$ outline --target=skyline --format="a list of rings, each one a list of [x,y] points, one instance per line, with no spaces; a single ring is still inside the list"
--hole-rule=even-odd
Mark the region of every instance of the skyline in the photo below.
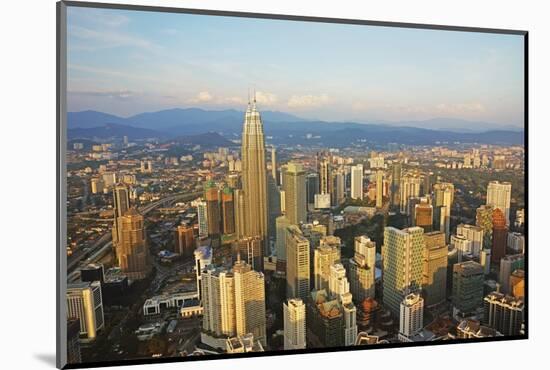
[[[68,111],[97,110],[125,117],[144,112],[175,108],[196,107],[209,110],[240,109],[246,102],[246,91],[255,88],[258,102],[263,109],[287,112],[307,119],[366,122],[379,121],[411,121],[438,118],[452,118],[493,123],[503,126],[523,127],[524,83],[523,36],[464,32],[334,24],[179,14],[70,8],[68,12]],[[250,48],[241,47],[244,41],[254,46]]]

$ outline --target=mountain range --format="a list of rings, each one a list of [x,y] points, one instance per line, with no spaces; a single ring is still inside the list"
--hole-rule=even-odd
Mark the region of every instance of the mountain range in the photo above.
[[[522,130],[514,127],[506,129],[493,129],[500,126],[494,124],[441,118],[424,121],[397,122],[387,123],[329,122],[317,120],[307,120],[287,113],[275,111],[261,111],[266,136],[273,136],[273,141],[300,144],[307,142],[325,145],[347,145],[359,139],[381,143],[392,142],[415,145],[427,145],[439,142],[459,142],[497,144],[523,144],[524,134]],[[215,132],[230,138],[239,138],[242,131],[244,113],[237,110],[205,110],[197,108],[181,109],[177,108],[155,112],[147,112],[125,118],[97,111],[68,112],[68,138],[107,138],[127,136],[131,139],[149,138],[170,139],[211,132]],[[436,129],[440,126],[455,127],[451,129]],[[483,127],[493,128],[485,131]],[[470,127],[463,130],[459,127]]]

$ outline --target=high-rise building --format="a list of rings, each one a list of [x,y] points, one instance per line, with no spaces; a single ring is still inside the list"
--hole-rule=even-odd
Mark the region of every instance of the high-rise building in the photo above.
[[[80,336],[82,341],[92,341],[96,339],[98,331],[104,327],[104,319],[103,304],[101,290],[101,284],[98,280],[94,282],[84,282],[69,284],[67,286],[67,318],[78,318],[80,322]]]
[[[493,328],[504,335],[520,335],[524,312],[524,303],[523,299],[515,297],[498,292],[492,292],[484,298],[484,323]]]
[[[352,199],[363,199],[363,164],[357,164],[351,168],[351,193],[350,195]]]
[[[113,188],[113,224],[112,235],[113,245],[116,249],[116,246],[120,238],[120,219],[126,212],[130,208],[130,204],[129,193],[128,188],[123,184],[119,184]]]
[[[433,231],[433,206],[428,202],[426,198],[421,198],[419,203],[415,205],[414,210],[414,221],[413,226],[417,226],[423,228],[425,233]]]
[[[450,237],[450,223],[451,211],[454,199],[454,185],[451,183],[437,183],[433,185],[434,195],[434,199],[433,203],[436,215],[435,222],[437,223],[436,228],[441,231],[445,232],[446,238],[447,243]]]
[[[260,115],[256,107],[256,101],[254,97],[253,105],[249,104],[246,112],[243,126],[242,141],[242,151],[241,155],[242,163],[242,180],[244,204],[244,236],[260,236],[264,241],[264,255],[267,250],[267,219],[268,215],[267,208],[267,187],[265,153],[265,147],[263,127]]]
[[[329,283],[329,289],[328,291],[330,298],[337,298],[346,293],[350,292],[350,285],[348,280],[346,276],[346,271],[343,265],[339,263],[336,263],[330,266]]]
[[[319,190],[319,175],[316,173],[311,173],[306,176],[306,196],[308,207],[312,207],[314,205],[315,201],[315,195],[318,194]]]
[[[222,209],[223,231],[224,234],[231,234],[235,233],[235,212],[234,205],[233,190],[228,187],[224,187],[222,194]]]
[[[287,228],[286,235],[286,274],[287,288],[286,290],[287,298],[299,298],[306,302],[310,291],[310,243],[303,235],[299,228],[295,225],[292,225]]]
[[[394,208],[399,207],[400,203],[400,191],[401,177],[402,167],[400,162],[394,162],[392,166],[392,180],[391,185],[392,207]]]
[[[480,338],[497,337],[502,336],[502,334],[492,328],[485,326],[481,325],[480,321],[468,319],[463,319],[465,320],[461,320],[457,327],[457,338],[464,339]]]
[[[330,268],[332,265],[340,261],[341,252],[340,251],[340,244],[323,242],[314,250],[314,286],[316,290],[322,290],[324,289],[328,291],[329,286]]]
[[[203,201],[199,201],[198,203],[197,201],[197,212],[199,236],[200,238],[206,237],[209,235],[208,224],[208,220],[207,203]]]
[[[509,250],[513,253],[524,253],[525,245],[525,238],[522,233],[514,232],[509,232],[508,235],[507,242],[507,246]]]
[[[289,219],[284,215],[277,217],[276,222],[276,244],[275,248],[276,254],[278,260],[286,261],[286,232],[287,227],[291,225]]]
[[[382,208],[383,200],[383,185],[384,173],[381,169],[376,172],[376,208],[379,208],[378,209]]]
[[[354,241],[354,257],[350,259],[349,264],[350,288],[354,301],[358,304],[368,298],[375,298],[375,280],[376,244],[366,236],[357,236]]]
[[[345,346],[353,345],[355,343],[357,336],[357,324],[356,320],[357,312],[356,308],[352,301],[352,295],[349,290],[350,285],[346,276],[346,271],[342,264],[337,263],[330,266],[329,287],[329,298],[338,300],[343,316],[343,324],[344,330],[343,337]]]
[[[509,286],[510,294],[516,298],[524,298],[525,294],[525,271],[522,269],[517,269],[513,271],[509,279]]]
[[[289,299],[287,302],[283,303],[284,336],[284,350],[299,349],[306,349],[306,306],[302,300],[298,298],[294,299]]]
[[[237,237],[241,237],[245,235],[245,217],[244,194],[242,189],[235,189],[233,194],[234,202],[235,229],[235,233]]]
[[[425,247],[423,257],[423,276],[422,287],[425,304],[428,307],[436,305],[445,302],[446,294],[448,259],[448,249],[445,242],[445,236],[443,232],[439,231],[429,232],[424,234]]]
[[[416,174],[405,174],[407,175],[401,176],[399,188],[400,189],[400,193],[399,197],[400,201],[400,213],[410,215],[411,210],[409,208],[409,199],[415,197],[420,197],[420,192],[421,178]]]
[[[211,180],[206,183],[205,190],[205,199],[206,203],[207,213],[208,235],[213,236],[221,234],[221,217],[219,195],[219,191],[215,183]]]
[[[201,246],[196,249],[194,253],[195,261],[195,268],[196,278],[197,294],[200,300],[202,300],[202,273],[206,267],[212,263],[212,249],[208,246]]]
[[[225,336],[227,337],[235,335],[237,331],[236,322],[235,282],[233,273],[222,268],[209,265],[203,271],[201,276],[203,317],[202,323],[204,332],[212,334],[217,337]]]
[[[464,235],[452,235],[450,241],[451,246],[457,250],[458,256],[458,262],[461,262],[467,258],[465,257],[473,257],[472,253],[473,245],[472,241],[467,239]]]
[[[253,270],[250,266],[243,261],[239,261],[233,266],[235,293],[235,304],[236,326],[237,335],[253,334],[255,339],[259,340],[262,345],[266,346],[266,327],[265,292],[265,283],[263,273]]]
[[[312,334],[307,336],[308,346],[317,347],[328,347],[343,346],[345,342],[344,339],[344,314],[340,302],[336,299],[330,299],[325,289],[312,291],[307,310],[307,327],[311,330]]]
[[[493,206],[487,205],[483,205],[476,209],[476,226],[480,226],[483,231],[483,249],[487,249],[490,250],[492,246],[492,240],[493,218],[493,214],[494,210]]]
[[[178,225],[175,231],[174,252],[179,254],[182,256],[191,256],[195,249],[195,243],[193,227],[185,225]]]
[[[511,183],[505,182],[492,181],[488,183],[487,192],[487,199],[486,204],[492,206],[496,209],[500,209],[502,212],[506,221],[507,227],[510,223],[510,212],[511,190]]]
[[[263,262],[262,243],[262,239],[258,236],[254,237],[243,237],[236,240],[232,242],[232,254],[234,263],[239,260],[245,261],[249,265],[255,270],[260,272],[263,271]]]
[[[474,257],[479,258],[481,250],[482,250],[484,237],[483,236],[483,229],[479,226],[470,225],[466,224],[459,224],[457,228],[456,234],[464,236],[467,240],[471,241],[471,253]]]
[[[343,169],[339,168],[334,172],[333,177],[333,190],[332,194],[331,203],[335,205],[338,205],[344,202],[346,195],[345,174]]]
[[[468,261],[466,262],[458,263],[453,266],[453,288],[452,299],[454,316],[465,316],[476,313],[476,311],[482,306],[483,296],[484,273],[482,266],[478,263],[473,261]]]
[[[291,224],[298,225],[307,221],[307,205],[305,179],[305,173],[301,164],[291,162],[287,164],[284,174],[285,208],[285,214]]]
[[[277,172],[277,165],[276,154],[276,150],[275,146],[272,146],[271,149],[271,175],[272,177],[275,181],[275,185],[277,185],[277,177],[278,179]]]
[[[384,231],[384,244],[382,248],[383,266],[383,303],[392,313],[395,317],[399,317],[401,303],[405,296],[411,293],[418,292],[422,285],[423,275],[423,257],[425,246],[423,229],[419,227],[413,227],[401,230],[391,227],[386,227]]]
[[[498,208],[496,208],[493,213],[493,219],[492,226],[493,224],[492,235],[492,245],[491,249],[492,257],[492,262],[498,264],[500,263],[500,259],[506,255],[507,240],[508,234],[508,228],[506,224],[506,220],[503,212]]]
[[[319,177],[319,189],[318,194],[332,194],[332,157],[329,153],[325,152],[321,152],[317,154],[317,165]]]
[[[423,315],[424,301],[420,294],[412,293],[406,296],[401,303],[400,307],[399,328],[399,340],[403,342],[411,341],[413,337],[421,331],[423,327]]]
[[[117,258],[122,271],[131,280],[135,280],[144,279],[149,273],[152,267],[149,261],[149,250],[146,239],[143,216],[134,208],[130,208],[120,219],[120,239],[116,247]]]
[[[524,270],[524,255],[520,254],[514,255],[508,255],[502,258],[499,264],[500,268],[499,271],[499,275],[500,291],[505,294],[512,294],[510,283],[510,278],[515,270]]]
[[[491,266],[491,250],[489,249],[483,249],[480,253],[480,263],[483,268],[485,276],[490,274]]]

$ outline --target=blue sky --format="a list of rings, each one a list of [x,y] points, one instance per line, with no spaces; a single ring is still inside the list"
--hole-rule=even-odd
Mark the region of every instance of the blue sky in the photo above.
[[[93,109],[124,116],[143,112],[178,107],[199,107],[207,109],[245,108],[248,88],[255,88],[260,109],[285,111],[302,117],[337,121],[352,120],[363,122],[380,120],[393,121],[420,120],[443,117],[492,122],[504,125],[523,126],[524,77],[523,36],[462,32],[224,17],[68,7],[68,102],[70,111]]]

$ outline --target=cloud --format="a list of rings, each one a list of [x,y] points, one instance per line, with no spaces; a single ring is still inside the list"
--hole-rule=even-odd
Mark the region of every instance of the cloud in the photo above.
[[[271,93],[259,91],[256,91],[256,101],[261,104],[267,106],[272,105],[277,103],[278,99],[276,95]]]
[[[231,96],[233,97],[229,97],[223,98],[218,100],[218,103],[223,104],[236,104],[242,106],[246,105],[247,101],[243,98],[239,96]]]
[[[136,93],[126,89],[116,90],[108,91],[104,90],[80,91],[68,91],[69,94],[77,96],[86,96],[101,97],[121,99],[127,99],[133,97]]]
[[[200,91],[194,98],[190,99],[189,100],[190,103],[202,103],[209,102],[213,100],[213,96],[207,91]]]
[[[327,94],[323,94],[319,95],[303,95],[299,96],[294,94],[289,100],[287,104],[289,108],[312,108],[321,106],[327,104],[330,100]]]
[[[478,102],[472,102],[470,103],[453,103],[451,104],[443,103],[436,105],[436,109],[439,113],[452,114],[478,113],[486,112],[484,105]]]
[[[140,37],[133,36],[117,30],[109,30],[107,29],[97,30],[75,25],[70,25],[68,28],[68,35],[84,42],[72,46],[73,49],[78,50],[85,50],[90,51],[128,46],[149,50],[155,48],[155,45],[148,40]]]

